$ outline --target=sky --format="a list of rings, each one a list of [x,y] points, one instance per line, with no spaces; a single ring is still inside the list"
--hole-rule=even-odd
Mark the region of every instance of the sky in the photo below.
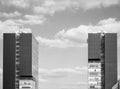
[[[88,56],[87,39],[88,33],[94,33],[104,31],[104,32],[113,33],[113,32],[118,34],[118,79],[120,75],[120,60],[119,62],[120,57],[119,53],[120,49],[120,14],[120,0],[0,0],[0,89],[2,89],[2,80],[3,52],[3,41],[2,34],[5,33],[11,33],[16,32],[20,30],[26,33],[33,33],[34,37],[38,40],[39,44],[39,89],[87,89],[87,70]]]

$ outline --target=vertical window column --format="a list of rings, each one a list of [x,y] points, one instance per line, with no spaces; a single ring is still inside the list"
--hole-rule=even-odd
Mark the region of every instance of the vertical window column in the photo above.
[[[15,86],[16,84],[16,89],[19,89],[19,80],[20,68],[19,69],[20,61],[20,42],[19,37],[20,39],[20,34],[18,34],[20,33],[16,34],[16,82]]]

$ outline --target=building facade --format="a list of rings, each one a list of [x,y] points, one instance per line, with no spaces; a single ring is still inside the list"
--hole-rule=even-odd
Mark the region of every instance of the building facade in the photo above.
[[[117,82],[117,34],[115,33],[89,33],[88,36],[88,88],[91,89],[111,89],[113,85]]]
[[[36,89],[37,89],[38,85],[37,83],[38,83],[38,53],[38,43],[32,35],[31,33],[5,33],[3,39],[3,89],[19,89],[19,84],[20,79],[27,78],[25,77],[30,77],[35,79]]]

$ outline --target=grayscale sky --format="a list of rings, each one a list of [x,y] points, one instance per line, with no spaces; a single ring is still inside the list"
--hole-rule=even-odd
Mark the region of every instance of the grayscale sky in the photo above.
[[[107,32],[114,32],[118,33],[118,63],[120,66],[120,60],[119,62],[120,56],[119,57],[120,45],[120,41],[119,43],[120,37],[120,0],[0,0],[0,89],[2,89],[2,69],[3,55],[2,51],[3,51],[2,33],[15,32],[19,30],[29,33],[32,32],[34,36],[35,36],[39,43],[39,89],[87,89],[87,61],[88,57],[87,52],[88,54],[87,45],[87,34],[90,32],[100,32],[101,30]],[[118,67],[118,78],[120,74],[120,69]]]

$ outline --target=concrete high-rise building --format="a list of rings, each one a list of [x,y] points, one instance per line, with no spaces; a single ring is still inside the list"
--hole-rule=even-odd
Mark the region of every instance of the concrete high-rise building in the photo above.
[[[89,33],[88,36],[88,88],[91,89],[112,89],[113,85],[117,82],[117,34],[115,33]]]
[[[37,83],[38,83],[38,53],[38,43],[34,37],[33,37],[31,33],[4,33],[3,42],[3,89],[19,89],[19,83],[20,79],[27,79],[25,78],[33,79],[35,81],[35,85],[36,89],[37,89],[38,85]]]

